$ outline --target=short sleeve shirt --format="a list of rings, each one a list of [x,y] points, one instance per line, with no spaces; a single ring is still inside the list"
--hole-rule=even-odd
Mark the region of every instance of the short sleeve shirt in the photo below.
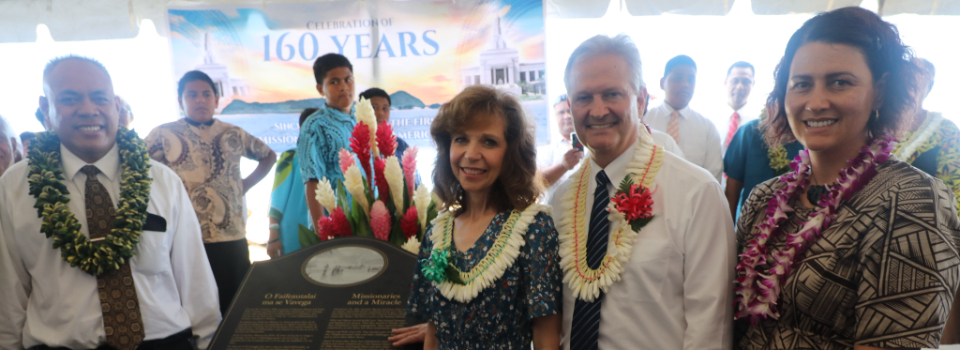
[[[746,350],[801,349],[853,349],[854,345],[888,348],[937,348],[949,312],[960,274],[957,241],[960,228],[951,191],[940,182],[905,163],[892,158],[877,168],[878,173],[868,184],[840,206],[835,220],[799,259],[783,285],[778,303],[779,319],[767,319],[752,327],[744,319],[738,320],[738,334],[743,336],[735,348]],[[752,228],[764,219],[768,201],[785,183],[772,179],[757,186],[746,203],[737,227],[740,250],[753,237]],[[780,226],[783,232],[795,233],[815,210],[805,207],[795,198],[789,202],[795,210]],[[785,246],[784,234],[778,234],[771,239],[771,246],[781,251]]]
[[[343,181],[344,177],[339,166],[339,153],[340,149],[350,150],[350,138],[356,122],[353,108],[349,115],[325,105],[306,119],[301,128],[297,146],[297,152],[300,163],[300,169],[303,181],[317,180],[325,178],[335,187],[338,179]]]
[[[204,243],[212,243],[238,240],[245,237],[245,213],[243,209],[243,187],[240,166],[241,157],[256,160],[264,159],[272,152],[267,144],[237,126],[214,119],[211,124],[195,124],[184,119],[164,124],[151,131],[145,140],[151,158],[168,166],[178,174],[187,190],[201,226]]]
[[[724,173],[730,178],[743,183],[737,207],[741,208],[755,186],[767,180],[780,175],[777,171],[770,166],[770,158],[768,154],[768,149],[761,130],[759,130],[760,119],[755,119],[745,124],[739,128],[728,146],[723,160],[724,164]],[[793,160],[803,148],[802,144],[795,141],[784,146],[787,160]]]
[[[526,242],[515,262],[494,284],[480,291],[478,296],[466,303],[448,299],[441,294],[434,283],[423,277],[421,261],[428,259],[433,248],[429,236],[433,229],[428,229],[421,246],[407,309],[407,316],[432,321],[437,328],[436,335],[439,342],[439,349],[529,349],[532,338],[532,318],[558,314],[562,305],[561,289],[562,273],[559,265],[558,248],[558,236],[550,216],[540,212],[529,226],[526,235]],[[501,212],[496,215],[482,235],[466,253],[451,248],[450,262],[463,271],[468,271],[487,255],[511,212]]]

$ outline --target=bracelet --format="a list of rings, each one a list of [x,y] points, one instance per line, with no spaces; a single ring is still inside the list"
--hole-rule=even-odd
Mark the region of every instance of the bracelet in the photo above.
[[[269,227],[269,229],[275,229],[279,230],[280,229],[280,225],[278,224],[270,224]]]
[[[277,239],[270,240],[267,242],[268,244],[273,243],[280,241],[280,238],[275,238]]]

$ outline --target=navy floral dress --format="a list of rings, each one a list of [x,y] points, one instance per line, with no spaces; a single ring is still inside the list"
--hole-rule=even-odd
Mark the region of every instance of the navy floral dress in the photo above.
[[[428,259],[432,249],[431,239],[432,228],[427,230],[421,246],[407,309],[407,316],[432,322],[435,326],[440,349],[529,349],[532,338],[532,318],[561,313],[562,272],[559,263],[558,251],[559,247],[558,236],[551,217],[539,212],[526,231],[526,242],[515,262],[494,284],[482,290],[477,297],[465,304],[445,298],[432,282],[424,278],[421,268],[422,259]],[[451,248],[450,261],[462,271],[468,271],[483,259],[496,240],[501,229],[511,212],[501,212],[496,215],[483,234],[465,254],[455,248]]]

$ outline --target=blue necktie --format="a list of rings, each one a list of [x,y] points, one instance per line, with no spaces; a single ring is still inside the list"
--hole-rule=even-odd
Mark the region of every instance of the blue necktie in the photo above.
[[[607,188],[610,180],[602,169],[597,175],[597,185],[591,215],[587,241],[587,258],[588,266],[592,269],[598,268],[606,254],[609,238],[609,224],[607,206],[610,200]],[[571,350],[593,350],[598,349],[598,343],[601,302],[605,294],[601,291],[600,295],[592,303],[577,299],[575,305],[571,329]]]

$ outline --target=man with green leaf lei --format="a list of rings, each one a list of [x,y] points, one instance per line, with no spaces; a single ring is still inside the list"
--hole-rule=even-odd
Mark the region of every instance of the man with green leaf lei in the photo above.
[[[216,288],[201,243],[200,228],[186,192],[173,170],[149,160],[144,144],[134,132],[118,126],[120,102],[113,93],[111,78],[103,65],[92,59],[69,55],[49,62],[43,72],[44,94],[39,103],[51,132],[39,133],[28,154],[28,161],[15,164],[0,181],[0,197],[4,203],[21,203],[0,207],[0,296],[0,348],[7,349],[91,349],[105,347],[121,350],[155,346],[191,348],[194,335],[199,336],[199,347],[207,346],[220,320]]]

